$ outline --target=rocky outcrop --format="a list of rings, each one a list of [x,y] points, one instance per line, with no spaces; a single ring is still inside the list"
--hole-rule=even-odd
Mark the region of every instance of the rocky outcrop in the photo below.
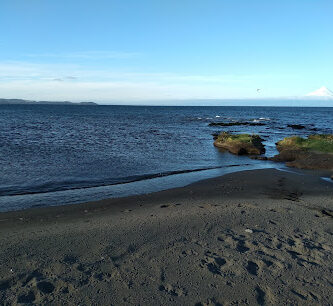
[[[255,122],[229,122],[225,123],[221,122],[212,122],[208,125],[211,126],[220,126],[224,127],[237,126],[263,126],[267,125],[265,123]]]
[[[318,169],[333,170],[333,135],[312,135],[305,139],[297,136],[284,138],[284,139],[276,143],[276,146],[279,152],[280,153],[269,160],[280,162],[286,162],[286,166],[294,167],[302,169]]]
[[[300,129],[305,129],[306,127],[304,125],[294,124],[288,124],[287,126],[293,129],[302,130]]]
[[[301,169],[316,169],[333,170],[333,154],[318,153],[314,152],[294,151],[283,151],[269,160],[280,162],[286,162],[287,166],[293,167]]]
[[[237,135],[224,132],[219,134],[217,138],[214,142],[214,145],[217,147],[222,148],[234,154],[239,155],[259,155],[265,153],[265,149],[262,143],[263,139],[261,139],[259,135],[239,134]]]

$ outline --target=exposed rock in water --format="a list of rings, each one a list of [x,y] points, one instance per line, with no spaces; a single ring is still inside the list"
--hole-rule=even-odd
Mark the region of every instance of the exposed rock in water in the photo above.
[[[265,123],[255,122],[230,122],[226,123],[220,122],[212,122],[208,125],[211,126],[223,126],[227,127],[232,126],[263,126],[267,125]]]
[[[249,158],[256,160],[262,160],[266,161],[270,159],[269,158],[265,156],[252,156]]]
[[[295,124],[288,124],[287,126],[293,129],[297,129],[298,130],[307,128],[303,125]]]
[[[287,166],[293,167],[301,169],[318,169],[333,170],[333,154],[329,154],[312,152],[303,152],[299,151],[299,152],[293,151],[295,152],[290,152],[282,151],[281,153],[271,158],[271,160],[281,162],[286,162]]]
[[[286,166],[294,167],[302,169],[320,169],[333,170],[333,135],[311,135],[306,139],[296,136],[291,137],[287,137],[277,143],[276,144],[279,154],[269,159],[278,162],[286,162]]]
[[[217,139],[219,134],[217,133],[212,133],[214,134],[210,134],[212,135],[214,140],[216,140]]]
[[[228,150],[231,153],[238,155],[259,155],[265,153],[265,149],[262,143],[263,139],[261,139],[259,135],[239,134],[233,134],[222,132],[217,138],[214,142],[214,146]]]

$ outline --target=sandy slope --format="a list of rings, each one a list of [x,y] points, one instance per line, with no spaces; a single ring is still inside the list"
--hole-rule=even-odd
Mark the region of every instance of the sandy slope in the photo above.
[[[116,305],[226,305],[258,304],[299,305],[328,305],[333,303],[333,184],[321,181],[316,176],[304,176],[268,169],[230,174],[219,178],[200,182],[186,187],[142,196],[69,206],[0,214],[0,304],[12,304],[26,302],[45,304]]]

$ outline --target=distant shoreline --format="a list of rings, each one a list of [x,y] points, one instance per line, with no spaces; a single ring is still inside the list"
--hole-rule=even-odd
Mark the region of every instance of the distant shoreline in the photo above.
[[[97,103],[93,102],[80,102],[60,101],[38,101],[19,99],[0,99],[0,105],[82,105],[98,105]]]
[[[68,105],[101,106],[139,106],[148,107],[146,106],[163,107],[169,106],[176,107],[206,107],[210,106],[215,107],[271,107],[306,108],[329,108],[333,107],[333,99],[317,98],[310,99],[308,98],[304,99],[296,98],[260,98],[256,99],[252,98],[246,99],[184,99],[162,100],[132,100],[134,101],[126,100],[115,100],[94,102],[90,101],[84,102],[58,101],[40,101],[21,99],[10,99],[0,98],[0,105]]]

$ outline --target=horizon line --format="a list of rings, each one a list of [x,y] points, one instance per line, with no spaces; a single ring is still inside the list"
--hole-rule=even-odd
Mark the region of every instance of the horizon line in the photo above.
[[[141,102],[162,102],[193,101],[197,102],[204,101],[258,101],[263,102],[266,100],[283,100],[280,102],[293,100],[302,101],[322,101],[333,102],[333,97],[327,96],[285,96],[283,97],[260,97],[256,98],[252,97],[240,98],[242,97],[236,98],[185,98],[155,99],[150,98],[148,99],[110,99],[106,100],[106,99],[101,100],[95,99],[89,99],[85,100],[81,99],[80,100],[62,99],[54,99],[50,100],[46,99],[31,99],[12,97],[14,98],[0,98],[0,100],[20,100],[28,102],[70,102],[74,103],[85,102],[102,103],[125,102],[134,102],[132,103]]]

